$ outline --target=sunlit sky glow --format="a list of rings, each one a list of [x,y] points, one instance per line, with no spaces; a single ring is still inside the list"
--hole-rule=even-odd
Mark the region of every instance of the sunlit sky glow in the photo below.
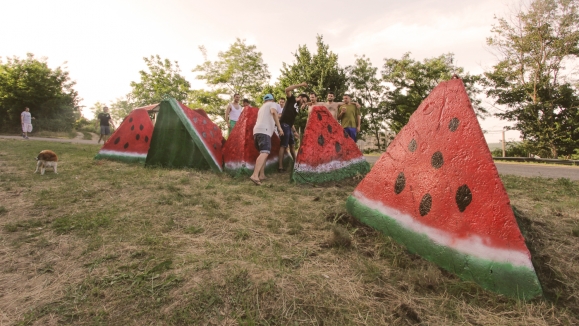
[[[139,80],[139,71],[146,68],[143,57],[158,54],[162,57],[178,61],[184,76],[198,89],[206,86],[190,71],[204,60],[198,46],[205,45],[211,60],[216,60],[218,51],[224,51],[239,37],[257,46],[269,68],[273,84],[279,75],[283,62],[291,63],[298,45],[306,44],[311,50],[315,49],[316,34],[321,34],[331,50],[339,55],[339,61],[342,66],[353,64],[356,55],[367,55],[375,66],[382,67],[384,58],[399,58],[406,52],[411,52],[413,58],[420,60],[450,52],[455,53],[455,64],[474,74],[481,73],[497,61],[484,44],[496,16],[505,16],[518,0],[458,1],[394,0],[372,1],[308,1],[298,0],[287,2],[256,0],[237,1],[131,0],[72,1],[68,0],[0,0],[0,57],[23,56],[30,52],[39,57],[47,57],[50,67],[66,65],[82,100],[85,115],[90,116],[89,108],[97,101],[108,103],[130,92],[130,82]],[[494,118],[488,118],[481,122],[483,129],[491,131],[500,130],[506,123]],[[497,142],[500,138],[500,132],[487,133],[487,142]],[[518,138],[518,132],[508,131],[507,139]]]

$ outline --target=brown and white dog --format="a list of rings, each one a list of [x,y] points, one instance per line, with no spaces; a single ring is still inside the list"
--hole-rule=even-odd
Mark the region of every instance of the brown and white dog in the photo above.
[[[57,174],[57,163],[58,159],[57,154],[50,150],[42,150],[38,155],[36,159],[38,161],[36,169],[34,173],[38,172],[40,168],[40,172],[43,176],[47,167],[52,167],[53,169],[55,174]]]

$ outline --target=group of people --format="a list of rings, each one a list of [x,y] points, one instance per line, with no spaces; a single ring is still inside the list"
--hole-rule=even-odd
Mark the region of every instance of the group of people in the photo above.
[[[263,98],[264,103],[259,109],[256,123],[253,130],[254,140],[254,145],[260,153],[256,161],[254,172],[249,178],[254,184],[259,185],[266,179],[265,168],[267,158],[271,152],[271,137],[276,131],[280,138],[280,147],[278,155],[278,172],[284,172],[283,159],[288,148],[293,160],[296,161],[295,144],[295,139],[299,137],[294,124],[299,111],[308,108],[309,114],[314,106],[324,106],[329,110],[333,117],[339,121],[346,132],[355,142],[360,131],[361,116],[359,103],[352,102],[350,95],[344,94],[342,102],[335,102],[335,93],[329,92],[327,98],[327,102],[318,102],[317,95],[314,91],[309,94],[301,93],[297,97],[293,94],[294,90],[300,87],[307,87],[307,82],[290,86],[285,89],[286,98],[280,98],[277,104],[272,94],[266,94]],[[233,129],[244,107],[249,105],[249,101],[245,100],[242,107],[239,103],[240,95],[235,93],[234,101],[226,107],[225,119],[229,125],[229,133]]]

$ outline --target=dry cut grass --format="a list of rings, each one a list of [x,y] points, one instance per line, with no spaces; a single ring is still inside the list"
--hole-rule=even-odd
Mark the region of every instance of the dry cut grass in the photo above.
[[[530,179],[506,176],[504,180],[533,255],[547,297],[530,302],[521,302],[489,292],[470,282],[465,282],[412,254],[388,238],[360,224],[345,212],[344,202],[355,186],[355,181],[329,184],[323,187],[290,185],[288,174],[272,175],[262,188],[249,182],[207,172],[159,169],[92,159],[98,146],[0,139],[0,317],[0,325],[371,325],[397,324],[550,325],[579,323],[578,281],[579,277],[579,184],[566,180]],[[60,155],[59,174],[33,175],[36,154],[43,149],[52,149]]]

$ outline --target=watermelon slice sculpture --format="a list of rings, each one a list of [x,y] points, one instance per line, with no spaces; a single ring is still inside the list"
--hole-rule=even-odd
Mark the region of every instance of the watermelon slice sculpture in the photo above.
[[[512,211],[508,196],[498,174],[462,81],[458,78],[438,85],[417,109],[408,122],[347,201],[347,210],[361,221],[392,237],[412,251],[467,280],[471,280],[490,290],[510,296],[527,299],[542,295],[542,290],[531,261],[531,257]]]
[[[363,155],[355,143],[347,134],[341,126],[328,110],[323,106],[315,106],[310,113],[302,141],[292,173],[291,179],[298,183],[319,183],[340,180],[360,174],[364,175],[370,171],[370,167]]]
[[[259,151],[255,148],[253,134],[253,129],[256,123],[259,109],[254,107],[246,107],[243,110],[235,126],[227,140],[223,148],[224,166],[224,170],[233,176],[251,175],[254,169],[256,160],[259,155]],[[266,173],[276,171],[278,167],[278,157],[280,145],[280,138],[274,133],[271,139],[271,152],[266,162]],[[291,159],[287,153],[284,158],[285,163]]]
[[[159,112],[153,133],[150,148],[146,160],[146,165],[151,166],[155,165],[176,168],[182,168],[186,167],[204,170],[212,170],[216,172],[222,172],[223,159],[222,154],[222,133],[220,128],[208,118],[207,114],[201,109],[193,110],[180,103],[172,98],[161,101]]]
[[[144,163],[148,152],[153,131],[153,124],[146,109],[135,109],[125,118],[117,130],[111,136],[103,146],[95,157],[95,159],[107,159],[125,162],[139,162]]]

